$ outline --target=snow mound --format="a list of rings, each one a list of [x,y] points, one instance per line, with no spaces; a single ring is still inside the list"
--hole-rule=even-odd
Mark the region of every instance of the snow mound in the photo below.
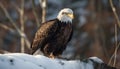
[[[100,63],[104,63],[102,60],[97,57],[91,57],[88,59],[90,59],[96,62]]]
[[[33,55],[35,56],[31,55],[22,53],[12,53],[8,54],[0,54],[0,69],[93,69],[93,63],[92,61],[84,62],[83,62],[79,60],[70,60],[56,59],[51,59],[47,57],[40,55]]]

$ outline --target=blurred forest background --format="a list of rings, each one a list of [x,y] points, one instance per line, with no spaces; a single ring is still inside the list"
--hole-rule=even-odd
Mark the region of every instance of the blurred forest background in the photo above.
[[[0,53],[12,52],[16,52],[29,53],[30,51],[30,45],[34,36],[34,35],[41,23],[42,22],[55,18],[60,10],[67,7],[73,9],[75,17],[74,21],[73,19],[74,34],[72,39],[69,43],[66,50],[64,52],[62,56],[71,59],[80,59],[87,58],[91,56],[96,56],[100,58],[106,63],[112,66],[114,66],[118,68],[120,68],[120,20],[120,0],[0,0]]]

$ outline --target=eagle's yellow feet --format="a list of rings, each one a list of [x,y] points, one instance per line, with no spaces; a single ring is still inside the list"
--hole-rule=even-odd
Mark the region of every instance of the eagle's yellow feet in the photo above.
[[[54,59],[55,59],[55,57],[52,52],[49,57],[49,58]]]

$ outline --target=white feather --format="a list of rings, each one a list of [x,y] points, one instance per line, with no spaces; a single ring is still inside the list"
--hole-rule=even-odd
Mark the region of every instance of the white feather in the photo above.
[[[73,11],[69,8],[66,8],[62,9],[59,13],[57,17],[59,21],[60,20],[62,22],[68,22],[72,23],[72,18],[71,18],[68,16],[61,13],[65,12],[68,13],[73,14]]]

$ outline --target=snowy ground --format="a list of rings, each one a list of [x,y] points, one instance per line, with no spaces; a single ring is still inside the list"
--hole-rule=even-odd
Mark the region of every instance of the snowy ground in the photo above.
[[[98,57],[94,57],[88,58],[91,60],[89,60],[86,62],[85,62],[78,60],[68,60],[70,61],[59,59],[51,59],[47,57],[40,55],[34,55],[36,56],[20,53],[13,53],[9,54],[0,54],[0,69],[93,69],[94,65],[93,67],[93,61],[92,63],[91,59],[96,62],[100,63],[104,63],[103,62],[102,60],[97,58]]]

